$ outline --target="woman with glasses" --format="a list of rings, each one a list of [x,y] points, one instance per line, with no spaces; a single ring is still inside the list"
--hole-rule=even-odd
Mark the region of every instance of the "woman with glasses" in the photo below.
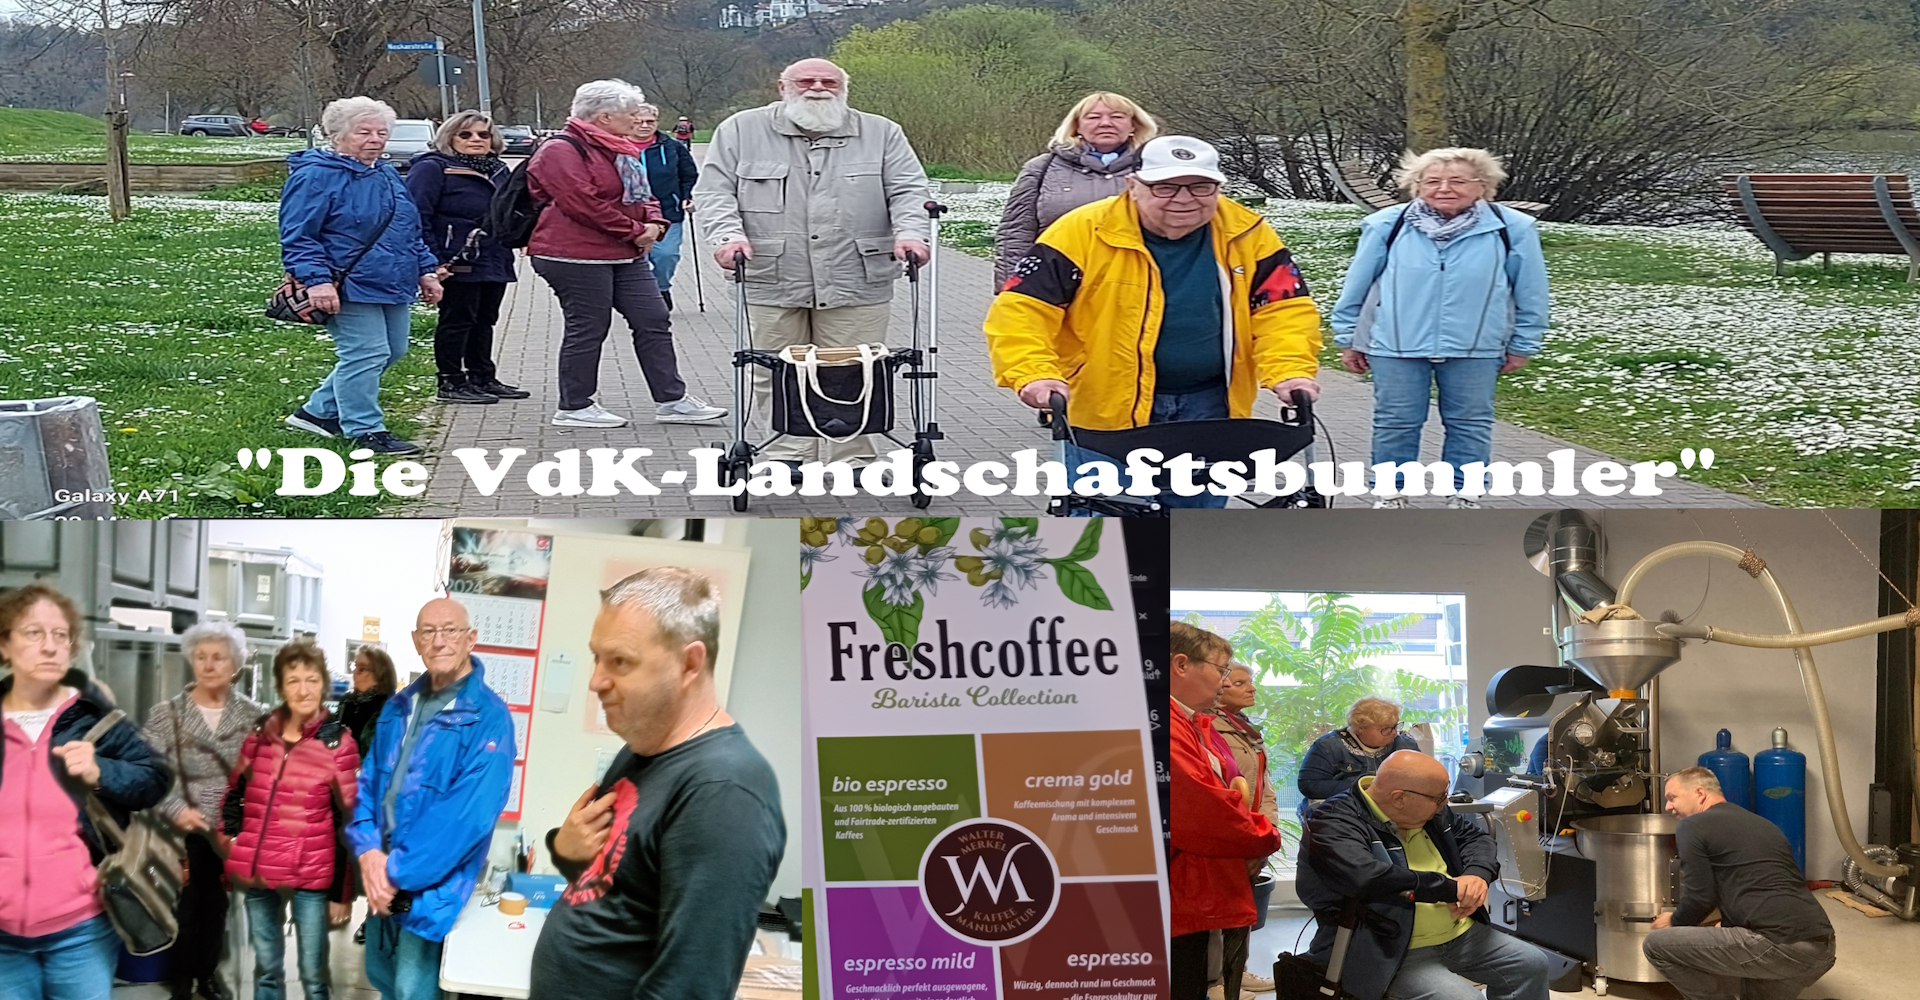
[[[183,833],[190,873],[176,909],[180,935],[172,950],[169,974],[172,1000],[187,1000],[196,990],[207,1000],[228,1000],[232,995],[219,978],[218,969],[225,940],[229,899],[222,883],[223,860],[219,854],[217,829],[228,778],[239,758],[241,746],[268,708],[232,689],[234,678],[247,659],[246,638],[239,628],[226,622],[203,622],[187,630],[180,639],[195,678],[180,694],[154,706],[141,733],[156,756],[172,765],[180,781],[156,809]]]
[[[363,646],[357,652],[353,663],[352,690],[340,699],[340,716],[343,724],[354,736],[363,757],[372,740],[373,727],[386,700],[398,690],[397,676],[392,659],[386,651],[376,646]]]
[[[513,252],[485,232],[493,197],[511,173],[499,156],[506,140],[489,118],[474,110],[453,114],[438,130],[432,148],[412,158],[405,183],[422,217],[427,244],[441,264],[445,292],[439,304],[434,340],[439,402],[461,404],[492,404],[501,399],[528,399],[530,393],[497,380],[493,352],[494,329],[508,283],[515,281]]]
[[[1391,702],[1377,697],[1365,697],[1355,702],[1347,712],[1347,726],[1325,733],[1311,745],[1299,768],[1297,786],[1304,799],[1297,810],[1303,822],[1318,802],[1350,789],[1363,777],[1377,773],[1383,761],[1397,750],[1419,750],[1418,740],[1399,729],[1400,707]]]
[[[1405,156],[1398,178],[1413,201],[1376,212],[1363,220],[1360,243],[1330,320],[1343,364],[1353,374],[1371,373],[1375,398],[1371,464],[1419,462],[1421,433],[1437,386],[1439,415],[1445,429],[1441,459],[1453,465],[1455,490],[1465,485],[1464,465],[1491,462],[1497,376],[1520,370],[1541,349],[1548,322],[1548,281],[1537,224],[1527,215],[1492,201],[1507,176],[1498,159],[1483,149],[1443,148]],[[1381,508],[1407,508],[1406,497],[1393,497],[1375,502]],[[1476,508],[1474,500],[1455,496],[1449,507]]]
[[[0,661],[10,672],[0,683],[0,950],[0,996],[10,1000],[109,1000],[120,942],[98,899],[96,866],[104,858],[104,846],[84,808],[89,796],[97,798],[119,824],[128,824],[132,812],[157,805],[169,789],[170,773],[129,722],[122,720],[90,744],[82,739],[115,708],[110,696],[72,664],[82,638],[82,617],[71,599],[36,582],[0,594]]]

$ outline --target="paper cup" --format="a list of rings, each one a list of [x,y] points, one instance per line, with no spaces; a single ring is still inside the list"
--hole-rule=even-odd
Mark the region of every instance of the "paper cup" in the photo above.
[[[518,893],[508,892],[501,895],[498,906],[500,913],[512,915],[522,914],[526,911],[528,902],[526,896]]]

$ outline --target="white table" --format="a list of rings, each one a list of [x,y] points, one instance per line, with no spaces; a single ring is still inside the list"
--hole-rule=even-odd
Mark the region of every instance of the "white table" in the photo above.
[[[439,983],[443,991],[525,1000],[529,997],[532,956],[549,910],[530,906],[523,914],[510,916],[499,912],[497,906],[483,908],[476,896],[468,901],[445,939]]]

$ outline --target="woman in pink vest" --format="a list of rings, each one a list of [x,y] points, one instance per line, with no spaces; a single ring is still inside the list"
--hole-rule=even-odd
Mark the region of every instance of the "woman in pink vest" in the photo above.
[[[105,852],[83,808],[90,793],[124,826],[132,811],[154,806],[166,794],[172,777],[128,722],[120,721],[91,744],[82,738],[115,708],[109,695],[72,664],[82,637],[82,619],[75,605],[59,592],[38,583],[0,593],[0,657],[11,671],[0,688],[0,902],[0,998],[7,1000],[108,1000],[120,943],[96,896],[96,867]]]
[[[307,1000],[330,1000],[327,927],[345,923],[352,894],[353,865],[343,860],[340,832],[355,803],[358,754],[353,736],[321,704],[330,683],[323,652],[309,640],[290,641],[274,656],[273,673],[282,702],[243,743],[223,812],[223,827],[232,840],[225,871],[236,885],[245,888],[250,937],[255,955],[254,1000],[283,1000],[285,899],[291,894],[293,918],[298,934],[298,967]]]

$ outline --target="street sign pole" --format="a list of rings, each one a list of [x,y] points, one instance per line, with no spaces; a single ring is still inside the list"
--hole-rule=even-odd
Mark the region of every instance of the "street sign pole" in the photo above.
[[[444,53],[444,39],[436,34],[435,41],[435,54],[437,69],[438,87],[441,109],[441,121],[445,121],[451,115],[451,109],[449,103],[446,55]]]
[[[480,111],[491,120],[493,116],[489,78],[488,59],[482,4],[484,0],[472,0],[472,11],[477,79],[476,84]]]

